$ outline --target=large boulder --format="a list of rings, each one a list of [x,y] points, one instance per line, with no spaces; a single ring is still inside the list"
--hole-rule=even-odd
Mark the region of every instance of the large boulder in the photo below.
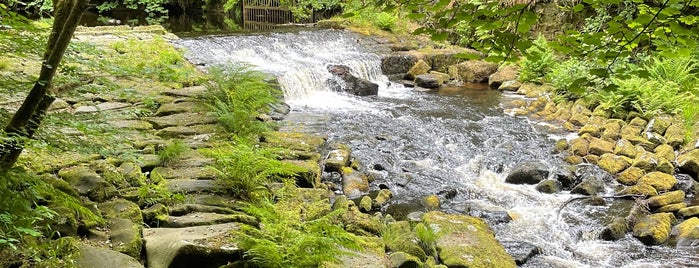
[[[676,220],[675,216],[671,213],[659,213],[648,215],[640,219],[633,229],[633,235],[646,245],[658,245],[667,241],[670,235],[672,225]]]
[[[351,74],[351,68],[347,66],[343,65],[329,65],[327,68],[330,73],[337,77],[341,79],[345,83],[339,83],[336,81],[330,80],[329,82],[332,88],[338,89],[349,93],[355,95],[359,96],[363,96],[378,95],[378,85],[372,82],[365,79],[359,78]]]
[[[632,164],[632,160],[630,158],[623,156],[619,156],[609,153],[604,153],[598,161],[598,165],[603,169],[612,174],[616,174],[628,168]]]
[[[329,152],[325,160],[324,170],[328,172],[340,172],[342,168],[349,165],[351,153],[351,149],[346,145],[338,144],[336,149]]]
[[[386,248],[392,252],[404,252],[424,260],[427,256],[426,254],[418,242],[419,240],[416,234],[411,229],[411,224],[407,221],[400,221],[387,224],[382,235]]]
[[[528,162],[519,165],[506,176],[505,182],[515,184],[536,184],[548,178],[549,172],[548,166],[541,162]]]
[[[431,69],[431,67],[428,63],[423,60],[418,60],[409,70],[406,75],[407,80],[408,79],[413,79],[417,77],[419,75],[428,73]]]
[[[440,236],[436,243],[439,257],[443,264],[449,267],[517,267],[514,259],[507,253],[502,245],[496,240],[492,230],[483,220],[465,215],[452,215],[437,211],[425,213],[423,221],[434,229],[439,230]]]
[[[100,202],[116,195],[116,188],[110,184],[101,176],[89,168],[84,166],[77,166],[73,167],[69,167],[59,170],[58,175],[72,186],[73,186],[80,195],[87,196],[93,201]]]
[[[699,241],[699,218],[693,217],[679,224],[673,229],[672,233],[676,237],[677,243],[677,247],[692,247],[696,245]]]
[[[672,204],[680,203],[684,202],[685,194],[682,190],[675,190],[677,191],[672,191],[648,198],[646,202],[650,208],[658,208]]]
[[[231,231],[239,229],[240,223],[227,223],[215,225],[180,228],[160,228],[148,229],[144,231],[145,245],[147,263],[147,267],[152,268],[197,267],[217,267],[240,260],[243,253],[233,241],[231,235]],[[102,266],[105,267],[120,267],[118,266]]]
[[[497,64],[489,62],[482,60],[476,60],[472,61],[466,61],[455,65],[449,66],[448,71],[449,75],[453,78],[464,82],[479,83],[488,81],[488,77],[492,74],[497,70]]]
[[[637,184],[640,185],[647,185],[651,186],[660,192],[663,191],[668,191],[672,189],[677,183],[677,179],[673,176],[665,173],[659,172],[652,172],[647,174],[640,178]]]

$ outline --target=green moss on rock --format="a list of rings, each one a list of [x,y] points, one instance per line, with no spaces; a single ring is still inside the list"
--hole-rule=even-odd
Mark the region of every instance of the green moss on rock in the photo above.
[[[638,184],[641,185],[647,185],[651,186],[660,192],[664,191],[668,191],[672,189],[677,183],[677,179],[673,176],[665,173],[659,172],[652,172],[645,175],[639,179]]]
[[[671,213],[659,213],[646,216],[639,220],[633,228],[633,235],[646,245],[658,245],[667,241],[670,235],[672,225],[676,220],[675,216]]]

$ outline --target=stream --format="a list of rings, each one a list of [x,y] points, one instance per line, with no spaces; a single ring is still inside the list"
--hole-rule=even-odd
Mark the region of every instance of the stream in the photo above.
[[[352,154],[378,178],[372,184],[372,189],[387,188],[395,193],[387,212],[400,219],[411,212],[423,210],[419,201],[429,195],[439,195],[443,201],[441,208],[444,212],[477,215],[486,218],[500,241],[526,242],[540,248],[541,252],[521,267],[699,267],[699,256],[696,252],[677,249],[673,245],[646,246],[629,234],[619,241],[604,241],[598,238],[599,232],[614,216],[625,216],[632,201],[610,201],[602,206],[576,202],[559,209],[565,201],[577,196],[566,191],[556,194],[539,193],[532,185],[516,185],[503,182],[509,171],[523,162],[542,161],[555,172],[569,166],[557,155],[552,153],[555,140],[571,136],[558,127],[506,114],[502,105],[521,96],[491,90],[482,85],[467,85],[463,87],[444,87],[437,91],[420,91],[390,82],[381,72],[381,57],[361,45],[357,35],[332,29],[296,32],[222,36],[207,36],[179,40],[176,45],[187,48],[186,56],[191,62],[204,67],[231,62],[244,63],[276,77],[292,110],[282,125],[287,129],[327,135],[328,141],[348,144],[352,149]],[[331,64],[348,65],[355,76],[370,80],[380,85],[378,96],[359,97],[331,91],[325,82],[332,77],[326,68]],[[612,193],[614,185],[609,185],[608,192]]]

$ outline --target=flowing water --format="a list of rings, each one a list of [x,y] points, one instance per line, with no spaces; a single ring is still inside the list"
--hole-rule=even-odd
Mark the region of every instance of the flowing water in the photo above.
[[[543,252],[527,262],[523,267],[699,267],[697,251],[676,249],[672,246],[647,247],[631,236],[614,242],[597,239],[600,230],[615,214],[624,217],[630,202],[609,202],[601,207],[578,202],[560,209],[565,201],[576,196],[568,193],[544,194],[536,191],[532,185],[512,185],[504,182],[505,175],[517,164],[530,161],[544,161],[554,172],[567,166],[552,150],[555,140],[568,134],[555,127],[504,114],[502,104],[519,96],[505,94],[479,86],[444,88],[438,91],[422,92],[391,83],[381,74],[380,56],[366,51],[359,43],[356,35],[340,31],[320,30],[291,33],[276,33],[260,35],[202,37],[177,41],[179,46],[186,47],[188,59],[202,67],[231,62],[245,63],[276,76],[292,109],[286,120],[287,128],[328,135],[329,141],[350,144],[354,156],[378,178],[372,185],[373,189],[388,188],[395,194],[388,211],[398,217],[421,209],[419,199],[435,193],[443,198],[442,210],[453,213],[486,215],[500,241],[530,242]],[[351,67],[354,75],[374,81],[380,85],[379,95],[371,97],[350,96],[329,90],[326,83],[331,76],[326,69],[330,64],[343,64]],[[499,221],[494,215],[509,215],[513,221]]]

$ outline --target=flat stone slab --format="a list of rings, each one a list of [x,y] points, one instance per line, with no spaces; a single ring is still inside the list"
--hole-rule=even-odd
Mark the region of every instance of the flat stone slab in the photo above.
[[[242,252],[233,241],[234,236],[232,231],[240,228],[240,223],[226,223],[214,225],[202,226],[183,228],[153,228],[144,230],[145,247],[147,259],[147,267],[152,268],[191,267],[218,267],[234,261],[239,260],[242,256]],[[111,267],[122,267],[120,266],[108,266]]]
[[[108,267],[131,268],[141,268],[145,267],[135,259],[125,254],[115,251],[107,249],[99,248],[83,244],[78,246],[81,253],[77,259],[77,267],[86,268],[101,268]]]
[[[215,133],[221,131],[221,130],[217,125],[209,124],[206,125],[201,125],[179,126],[167,127],[160,130],[155,134],[161,137],[170,138],[182,138],[182,137],[198,135],[210,133]]]
[[[217,118],[201,113],[179,113],[165,116],[153,117],[146,119],[157,129],[159,129],[176,126],[186,126],[208,124],[212,124],[217,122]]]
[[[153,129],[153,127],[151,123],[145,121],[137,120],[115,120],[113,121],[109,121],[108,123],[113,126],[119,128],[131,129],[138,130],[148,130]]]
[[[185,193],[208,192],[214,192],[218,191],[220,186],[213,180],[203,180],[181,179],[174,179],[172,180],[166,180],[166,186],[169,191],[176,193]]]
[[[162,91],[161,94],[168,96],[179,97],[189,97],[194,98],[202,96],[207,90],[205,86],[191,86],[193,87],[189,87],[180,89],[174,89]]]
[[[156,172],[164,178],[169,180],[174,179],[186,179],[203,180],[207,180],[214,179],[217,174],[213,169],[205,167],[184,167],[180,168],[166,167],[158,167],[153,170],[153,172]]]
[[[121,109],[131,106],[132,105],[128,103],[116,102],[105,102],[98,104],[96,107],[101,111],[105,111]]]
[[[180,216],[169,216],[165,221],[161,221],[160,226],[165,227],[179,228],[197,226],[201,226],[235,222],[251,222],[252,220],[249,215],[233,214],[221,214],[209,212],[195,212]]]
[[[202,103],[198,102],[188,101],[172,103],[166,103],[160,106],[156,113],[157,116],[163,116],[181,113],[187,113],[206,112],[206,107]]]

